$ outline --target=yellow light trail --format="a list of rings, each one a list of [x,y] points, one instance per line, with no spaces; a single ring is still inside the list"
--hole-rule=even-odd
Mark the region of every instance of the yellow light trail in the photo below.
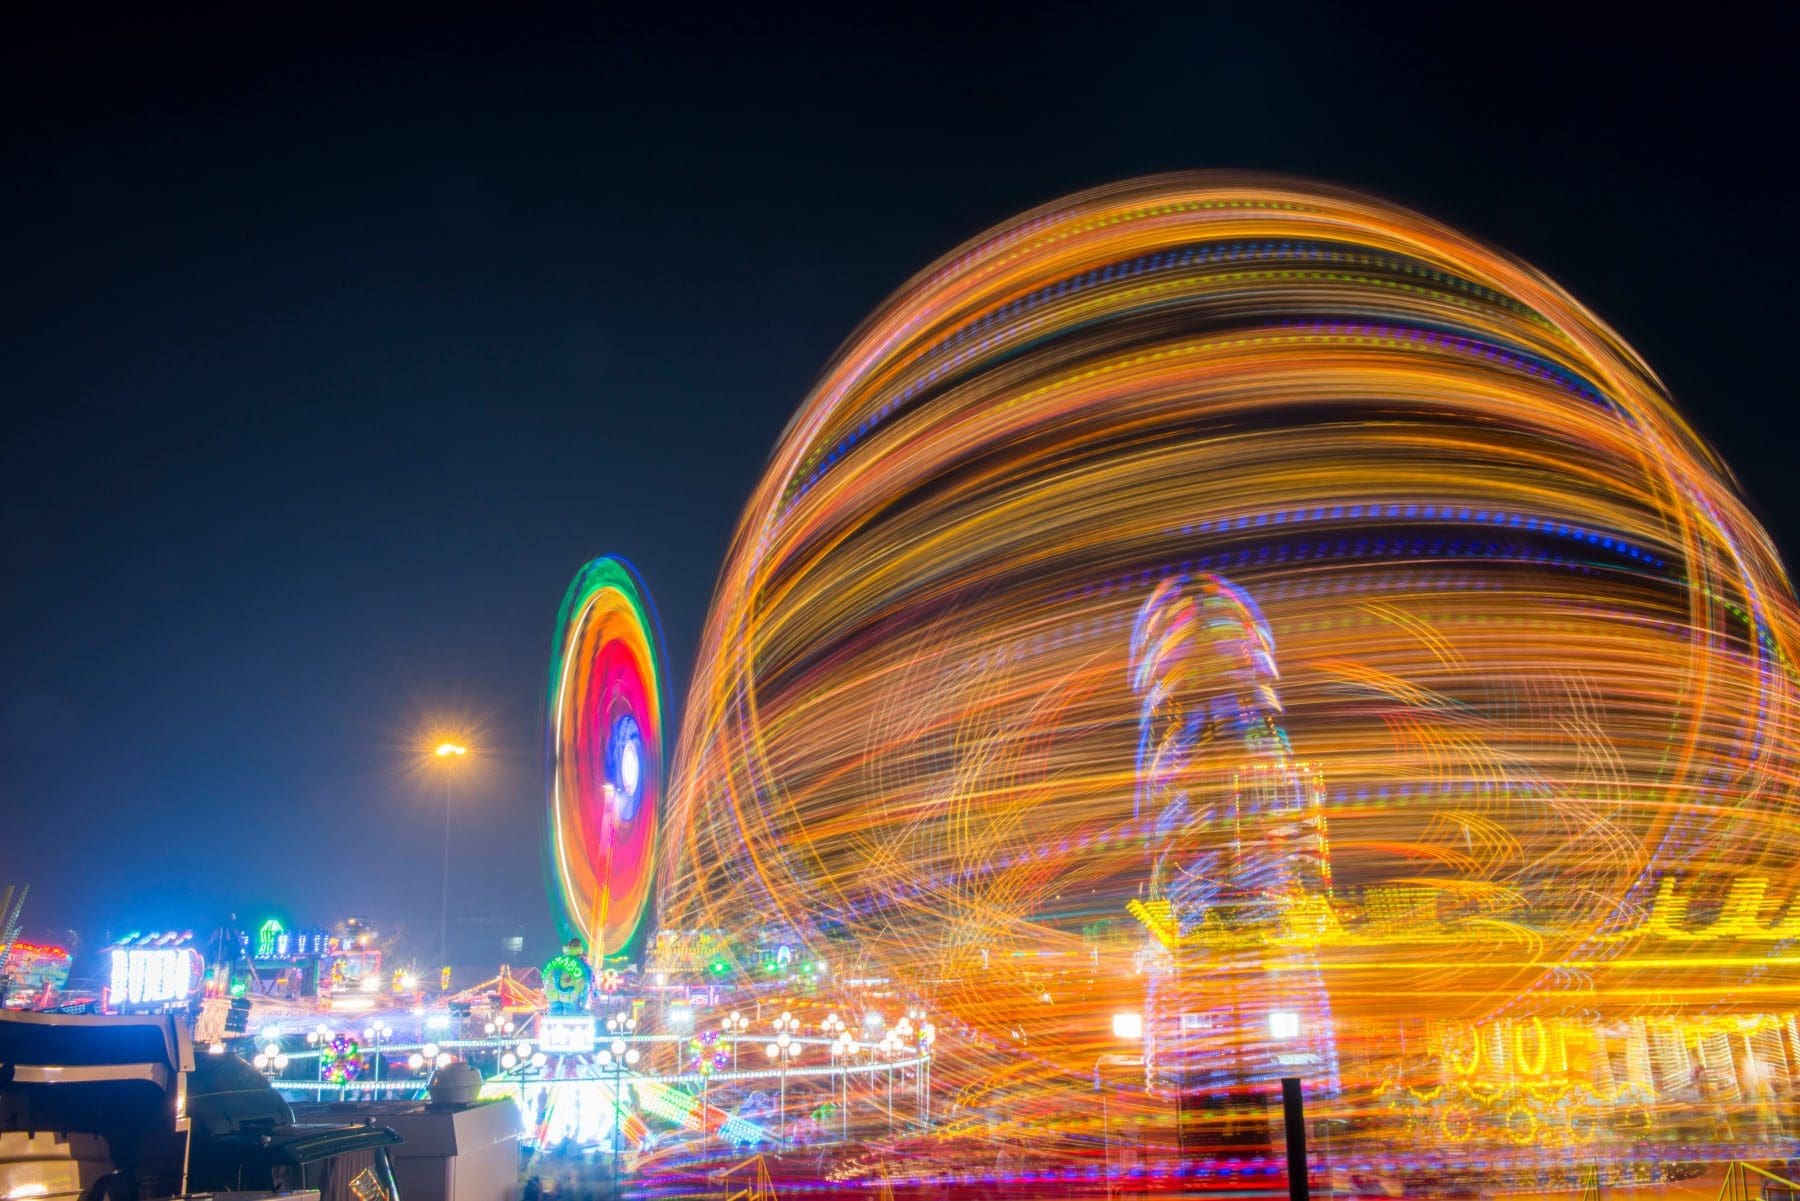
[[[1541,1021],[1600,1040],[1565,1084],[1584,1097],[1648,1088],[1661,1112],[1702,1113],[1681,1064],[1705,1063],[1709,1090],[1800,1088],[1800,1027],[1724,1053],[1702,1028],[1717,1015],[1800,1011],[1800,958],[1778,948],[1800,876],[1794,596],[1771,539],[1644,361],[1589,310],[1533,268],[1422,216],[1364,196],[1289,180],[1187,174],[1137,181],[1056,201],[962,245],[903,285],[841,347],[781,437],[737,527],[711,608],[681,728],[658,874],[664,929],[792,928],[841,976],[890,977],[936,1015],[946,1037],[933,1083],[993,1125],[1055,1122],[1090,1103],[1097,1055],[1116,1051],[1109,1015],[1146,1008],[1156,942],[1125,904],[1158,899],[1153,850],[1175,838],[1197,882],[1231,846],[1219,814],[1238,802],[1215,747],[1183,767],[1184,733],[1163,731],[1174,758],[1141,759],[1150,704],[1133,686],[1132,628],[1157,588],[1236,590],[1267,626],[1286,750],[1267,750],[1263,769],[1317,784],[1327,865],[1304,947],[1222,919],[1171,945],[1243,1005],[1272,1004],[1268,981],[1318,971],[1328,998],[1344,1112],[1387,1114],[1371,1146],[1441,1142],[1442,1116],[1413,1114],[1401,1087],[1448,1088],[1443,1046]],[[1706,932],[1734,882],[1752,879],[1744,922],[1778,941],[1756,945]],[[1693,916],[1651,925],[1662,879],[1678,879]],[[1458,1134],[1510,1147],[1504,1099]],[[1546,1148],[1574,1126],[1561,1110],[1532,1117]],[[1152,823],[1179,793],[1191,814],[1174,835]],[[1628,1140],[1604,1118],[1569,1139]],[[1358,970],[1397,977],[1381,989],[1345,986]],[[1666,1037],[1644,1021],[1698,1022]],[[1483,1096],[1513,1097],[1504,1071]]]

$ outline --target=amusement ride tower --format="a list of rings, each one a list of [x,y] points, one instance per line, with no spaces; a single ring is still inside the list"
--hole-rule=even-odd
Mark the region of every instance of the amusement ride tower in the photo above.
[[[1329,1001],[1318,967],[1316,945],[1335,928],[1322,776],[1315,766],[1296,759],[1281,719],[1273,638],[1260,610],[1244,591],[1220,575],[1172,576],[1152,591],[1139,610],[1132,638],[1133,687],[1141,699],[1137,821],[1147,832],[1148,900],[1131,902],[1131,910],[1147,927],[1146,1079],[1152,1094],[1176,1099],[1181,1110],[1225,1119],[1225,1126],[1204,1136],[1211,1142],[1260,1142],[1266,1137],[1265,1103],[1281,1076],[1299,1076],[1310,1093],[1336,1092],[1337,1064]]]

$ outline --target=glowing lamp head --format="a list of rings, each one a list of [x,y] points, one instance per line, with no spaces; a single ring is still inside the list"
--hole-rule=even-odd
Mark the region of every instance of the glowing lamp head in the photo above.
[[[1130,1040],[1140,1039],[1143,1035],[1143,1022],[1142,1015],[1137,1013],[1115,1013],[1111,1018],[1112,1032],[1115,1038]]]
[[[467,748],[463,745],[451,742],[445,742],[437,745],[434,751],[435,756],[441,759],[461,758],[467,755]]]
[[[1270,1013],[1268,1018],[1270,1033],[1273,1038],[1284,1040],[1296,1038],[1300,1032],[1300,1014],[1290,1011],[1276,1011]]]

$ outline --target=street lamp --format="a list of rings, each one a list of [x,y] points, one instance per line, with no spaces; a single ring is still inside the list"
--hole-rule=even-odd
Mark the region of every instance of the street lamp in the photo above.
[[[887,1108],[890,1132],[893,1130],[893,1062],[901,1052],[901,1046],[893,1031],[889,1029],[878,1042],[875,1049],[888,1064],[887,1077]]]
[[[462,763],[469,754],[467,745],[458,739],[438,742],[433,751],[433,759],[443,767],[444,795],[444,818],[442,903],[440,929],[440,972],[448,970],[447,939],[447,918],[448,912],[450,825],[453,772],[451,768]]]
[[[724,1035],[732,1040],[733,1058],[733,1071],[738,1070],[738,1044],[749,1029],[750,1020],[737,1011],[732,1011],[722,1024]]]
[[[853,1063],[860,1047],[844,1023],[832,1013],[823,1025],[830,1040],[828,1050],[833,1060],[837,1061],[843,1097],[843,1104],[841,1112],[841,1140],[848,1142],[847,1119],[850,1096],[849,1066]]]
[[[278,1042],[270,1041],[254,1056],[253,1063],[255,1067],[273,1076],[277,1076],[289,1066],[289,1058],[282,1050]]]
[[[524,1098],[523,1089],[526,1071],[532,1067],[541,1068],[547,1063],[547,1056],[541,1052],[535,1052],[531,1043],[523,1040],[505,1049],[499,1055],[498,1063],[502,1071],[516,1071],[520,1085],[520,1100],[522,1112],[524,1107]]]
[[[1108,1198],[1112,1195],[1110,1151],[1110,1127],[1107,1091],[1103,1086],[1101,1066],[1106,1061],[1120,1062],[1125,1058],[1117,1053],[1106,1052],[1097,1057],[1094,1068],[1094,1088],[1099,1092],[1102,1111],[1103,1157],[1103,1176]],[[1111,1015],[1111,1029],[1114,1037],[1122,1041],[1137,1041],[1143,1038],[1143,1015],[1135,1012],[1121,1012]]]
[[[765,1053],[770,1061],[778,1065],[780,1069],[780,1107],[778,1111],[778,1137],[786,1139],[785,1106],[786,1076],[789,1062],[799,1056],[802,1045],[790,1034],[789,1023],[794,1029],[798,1029],[798,1021],[785,1013],[773,1023],[777,1031],[775,1041],[765,1045]]]
[[[377,1093],[381,1077],[382,1057],[380,1044],[391,1040],[394,1033],[393,1027],[385,1022],[377,1020],[363,1030],[364,1042],[373,1049],[373,1081],[377,1087]]]
[[[601,1066],[613,1068],[614,1080],[613,1189],[615,1198],[622,1195],[620,1171],[622,1107],[622,1076],[627,1066],[635,1067],[640,1057],[638,1050],[628,1045],[623,1037],[614,1037],[609,1046],[598,1051],[597,1059]],[[607,1020],[609,1030],[635,1028],[636,1021],[621,1014]]]

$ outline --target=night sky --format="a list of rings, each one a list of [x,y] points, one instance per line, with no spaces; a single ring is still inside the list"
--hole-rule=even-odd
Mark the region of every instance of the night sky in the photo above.
[[[1446,18],[1448,8],[1204,6],[1042,5],[986,17],[973,5],[852,26],[853,5],[811,25],[777,7],[646,6],[655,14],[320,21],[311,9],[115,26],[96,8],[67,23],[15,14],[5,32],[0,392],[0,882],[32,883],[28,933],[214,927],[229,914],[321,924],[362,912],[436,942],[443,796],[413,771],[418,737],[441,714],[475,721],[482,768],[454,797],[455,959],[491,963],[509,923],[543,950],[554,935],[541,879],[541,697],[555,612],[569,577],[588,556],[616,551],[639,565],[660,607],[679,697],[730,529],[777,435],[836,345],[887,293],[936,256],[1016,212],[1078,188],[1150,171],[1227,166],[1298,173],[1378,192],[1502,245],[1559,278],[1642,351],[1729,462],[1783,549],[1800,554],[1800,499],[1791,446],[1794,69],[1783,33],[1689,9],[1679,27],[1571,25],[1564,8]]]

